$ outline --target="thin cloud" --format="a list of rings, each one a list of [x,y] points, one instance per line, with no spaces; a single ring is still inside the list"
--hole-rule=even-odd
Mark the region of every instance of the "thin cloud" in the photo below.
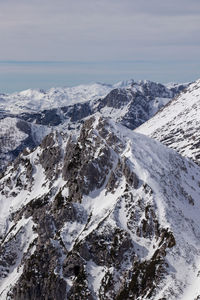
[[[187,65],[191,58],[199,62],[200,42],[199,32],[200,24],[200,0],[170,0],[166,1],[160,0],[84,0],[28,0],[10,0],[0,1],[0,35],[1,39],[0,60],[39,61],[77,61],[82,62],[97,61],[122,61],[126,60],[147,61],[161,61],[166,71],[166,61],[177,60],[183,60]],[[146,65],[148,72],[155,71],[152,66]],[[98,68],[96,64],[96,73],[100,72]],[[52,73],[59,70],[52,69]]]
[[[56,1],[48,0],[39,1],[37,0],[27,2],[22,0],[16,1],[9,0],[6,2],[0,2],[0,36],[3,37],[1,48],[1,55],[0,59],[26,59],[45,60],[60,59],[75,60],[104,59],[119,58],[135,56],[139,60],[142,47],[147,47],[158,46],[159,51],[159,45],[175,43],[184,46],[184,40],[187,46],[189,42],[194,45],[199,40],[198,35],[200,24],[199,11],[200,13],[200,2],[193,0],[189,2],[184,0],[165,1],[157,0],[146,1],[142,0],[138,1],[130,0],[101,1],[95,0]]]

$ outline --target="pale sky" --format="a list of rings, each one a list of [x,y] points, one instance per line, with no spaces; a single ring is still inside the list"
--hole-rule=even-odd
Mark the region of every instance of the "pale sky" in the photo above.
[[[105,0],[0,0],[0,35],[1,39],[0,54],[0,92],[8,92],[30,88],[48,88],[52,86],[70,86],[82,83],[88,83],[96,81],[111,83],[132,78],[137,79],[147,79],[162,82],[186,82],[195,80],[200,77],[199,73],[200,67],[200,0]]]

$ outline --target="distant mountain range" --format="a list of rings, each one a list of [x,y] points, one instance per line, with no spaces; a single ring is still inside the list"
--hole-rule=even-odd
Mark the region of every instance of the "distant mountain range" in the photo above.
[[[133,79],[125,82],[121,82],[114,85],[96,84],[85,86],[84,85],[71,88],[53,88],[48,91],[34,90],[29,90],[9,95],[1,95],[0,102],[0,160],[2,169],[7,163],[13,159],[26,147],[32,148],[36,146],[41,142],[43,137],[53,129],[68,131],[75,130],[79,128],[85,118],[95,114],[99,113],[105,117],[109,117],[131,129],[134,129],[149,119],[161,108],[188,86],[188,84],[172,84],[167,86],[149,81],[143,81],[135,82]]]
[[[0,159],[2,171],[0,175],[0,299],[29,300],[168,300],[200,300],[200,142],[200,80],[189,84],[176,84],[164,85],[148,81],[135,82],[131,80],[111,86],[98,84],[67,89],[52,89],[48,91],[27,91],[10,95],[1,95],[0,144]]]

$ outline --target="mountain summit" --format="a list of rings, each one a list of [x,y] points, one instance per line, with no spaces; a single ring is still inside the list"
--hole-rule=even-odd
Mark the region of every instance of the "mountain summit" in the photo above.
[[[191,161],[183,158],[174,151],[151,139],[128,129],[108,119],[100,117],[92,117],[85,122],[77,138],[61,133],[51,132],[34,151],[24,151],[5,171],[0,180],[1,193],[0,204],[0,254],[0,295],[1,299],[29,300],[44,299],[62,300],[67,299],[94,300],[151,299],[188,299],[188,294],[194,298],[199,296],[200,227],[199,223],[200,207],[200,192],[199,188],[200,168]]]

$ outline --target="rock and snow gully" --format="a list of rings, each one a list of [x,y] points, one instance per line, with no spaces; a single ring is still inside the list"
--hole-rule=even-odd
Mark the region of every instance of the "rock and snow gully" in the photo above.
[[[167,299],[195,300],[200,294],[200,226],[199,222],[200,208],[200,168],[191,161],[182,157],[174,151],[143,135],[136,133],[108,119],[99,116],[90,118],[84,124],[77,138],[64,133],[51,132],[38,147],[31,151],[26,149],[14,162],[10,164],[1,176],[0,187],[0,299],[30,300],[43,299],[117,300],[132,299],[139,300],[150,299],[154,300]]]

